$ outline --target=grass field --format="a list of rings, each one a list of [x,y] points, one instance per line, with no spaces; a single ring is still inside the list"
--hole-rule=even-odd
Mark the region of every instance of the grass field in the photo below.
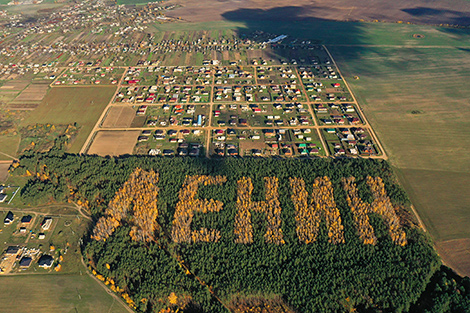
[[[12,160],[11,156],[17,157],[16,156],[16,152],[17,152],[20,141],[20,136],[18,135],[12,135],[8,134],[10,135],[4,135],[0,136],[0,160],[3,161],[8,160]]]
[[[470,49],[458,46],[463,42],[451,44],[455,35],[464,38],[470,36],[470,32],[455,31],[429,27],[424,30],[428,33],[436,33],[436,40],[446,44],[438,47],[401,45],[391,46],[331,46],[330,49],[339,64],[371,123],[383,144],[418,212],[430,233],[437,243],[438,251],[442,243],[452,240],[470,238],[470,188],[468,183],[470,179],[470,112],[467,101],[470,97]],[[445,245],[444,261],[448,258],[453,259],[451,245]],[[459,272],[470,275],[470,266],[460,266]],[[389,38],[385,35],[376,41],[381,44]],[[397,35],[391,26],[391,43]],[[455,258],[462,258],[462,254],[456,251]],[[355,75],[359,76],[359,80],[351,79]]]
[[[465,46],[470,47],[470,43],[467,39],[470,35],[468,30],[420,25],[380,23],[350,22],[341,22],[317,19],[307,19],[298,22],[280,23],[276,20],[246,20],[233,18],[225,21],[216,21],[201,23],[170,23],[154,25],[155,29],[162,31],[172,31],[177,32],[206,30],[229,29],[236,29],[241,33],[261,30],[278,34],[285,34],[297,38],[300,33],[303,38],[319,40],[328,45],[376,45],[399,46]],[[413,38],[413,34],[422,34],[424,38]]]
[[[114,93],[115,87],[59,87],[51,89],[36,110],[27,118],[23,121],[21,126],[33,125],[37,123],[48,124],[46,123],[57,124],[64,124],[77,123],[81,128],[70,149],[69,152],[78,153],[102,112],[110,100]]]
[[[85,274],[85,270],[83,269],[83,275],[21,275],[5,277],[0,277],[0,310],[6,313],[35,312],[39,313],[44,312],[62,312],[66,313],[85,312],[94,312],[98,313],[107,312],[123,313],[128,311],[112,297],[92,278]]]

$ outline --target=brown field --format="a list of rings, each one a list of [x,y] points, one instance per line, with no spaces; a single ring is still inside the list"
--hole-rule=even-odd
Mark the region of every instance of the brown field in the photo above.
[[[33,110],[39,106],[39,103],[11,103],[7,105],[6,106],[5,108],[9,110]]]
[[[15,81],[11,80],[13,81],[8,81],[2,86],[0,88],[1,91],[7,90],[11,90],[20,91],[24,89],[29,83],[30,82],[24,81]]]
[[[5,183],[9,175],[8,171],[9,165],[10,167],[11,162],[1,162],[0,165],[0,183]]]
[[[446,241],[437,243],[436,246],[438,252],[443,259],[445,264],[455,270],[458,274],[468,276],[470,272],[470,239],[466,238],[464,239],[459,239]]]
[[[311,18],[316,18],[324,20],[347,20],[386,21],[391,22],[402,21],[420,24],[447,24],[470,25],[470,2],[465,0],[442,0],[438,1],[418,0],[374,1],[373,5],[367,0],[351,0],[346,2],[341,0],[316,0],[313,5],[311,0],[299,0],[290,5],[287,1],[275,0],[256,0],[240,1],[234,0],[214,1],[170,0],[168,4],[175,3],[183,6],[168,12],[167,16],[180,17],[185,21],[200,22],[229,19],[233,20],[255,19],[278,20],[289,20]]]
[[[115,156],[127,154],[132,154],[135,145],[137,141],[140,131],[99,131],[96,135],[87,153],[90,154],[95,154],[103,156],[109,155],[111,156]]]
[[[16,101],[34,101],[38,102],[42,100],[45,96],[49,87],[48,85],[44,84],[32,84],[27,87],[27,88],[23,90],[20,94],[15,100]]]
[[[136,114],[135,110],[130,107],[122,107],[112,106],[108,111],[107,115],[102,125],[103,128],[111,128],[130,127],[134,118]]]

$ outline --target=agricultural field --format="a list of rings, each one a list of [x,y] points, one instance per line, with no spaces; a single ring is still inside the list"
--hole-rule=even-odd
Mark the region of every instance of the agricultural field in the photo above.
[[[25,312],[22,308],[39,313],[56,312],[87,312],[94,313],[109,312],[124,313],[128,311],[91,278],[85,274],[85,268],[82,269],[83,274],[53,275],[21,275],[2,277],[2,284],[0,284],[0,301],[2,304],[2,311],[6,313]]]
[[[39,123],[42,124],[67,125],[76,123],[80,128],[79,132],[68,151],[73,152],[79,152],[89,134],[98,120],[100,115],[111,99],[115,91],[115,87],[53,87],[39,105],[29,117],[22,121],[20,126],[25,127]]]
[[[217,23],[226,23],[226,20],[251,21],[267,20],[279,24],[297,23],[298,21],[313,20],[334,22],[349,21],[388,22],[399,22],[403,23],[410,22],[416,24],[445,24],[466,26],[470,24],[469,14],[470,6],[467,0],[442,0],[435,2],[420,0],[415,1],[407,0],[390,3],[379,3],[372,5],[367,0],[353,0],[346,4],[338,0],[332,1],[322,0],[316,1],[314,6],[309,0],[300,0],[292,4],[279,0],[268,1],[258,0],[241,4],[237,2],[221,1],[215,3],[211,1],[194,2],[190,0],[173,0],[168,3],[179,3],[181,7],[167,13],[168,16],[179,17],[186,21],[203,23],[213,21]]]
[[[91,145],[88,150],[88,154],[95,154],[104,156],[109,155],[114,156],[128,154],[132,154],[134,147],[136,144],[140,131],[101,131],[96,134]]]
[[[382,142],[389,157],[426,227],[436,242],[437,250],[441,252],[445,262],[463,274],[470,274],[467,255],[462,253],[460,242],[466,242],[470,236],[468,225],[470,221],[468,210],[468,186],[466,182],[470,180],[470,167],[469,148],[464,143],[469,141],[469,125],[468,102],[470,86],[470,66],[468,55],[468,47],[460,47],[461,42],[451,46],[429,47],[424,37],[422,47],[332,47],[332,52],[348,77],[359,76],[358,80],[349,80],[351,86],[371,124]],[[460,38],[468,38],[468,32],[464,31],[449,32],[438,28],[431,36],[441,37],[443,42]]]

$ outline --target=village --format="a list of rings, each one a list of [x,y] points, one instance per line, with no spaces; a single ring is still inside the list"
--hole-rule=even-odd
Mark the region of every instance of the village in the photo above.
[[[68,249],[76,249],[78,242],[78,228],[77,217],[65,215],[63,210],[60,215],[58,211],[52,214],[44,214],[39,211],[15,210],[1,209],[0,213],[3,219],[3,225],[0,229],[1,254],[0,263],[0,275],[7,275],[23,273],[48,273],[61,271],[65,260],[73,263],[67,265],[66,268],[76,262],[74,255],[76,251],[70,253]]]
[[[57,88],[113,87],[116,91],[81,148],[80,153],[107,155],[138,154],[148,155],[220,157],[224,156],[343,157],[360,157],[387,158],[326,47],[315,42],[259,31],[244,34],[228,31],[156,32],[155,23],[179,23],[176,19],[166,18],[165,12],[176,7],[159,1],[140,6],[111,5],[102,1],[82,1],[25,23],[21,13],[0,15],[1,27],[4,37],[0,51],[0,100],[13,110],[30,110],[40,105],[46,94]]]
[[[307,50],[310,58],[285,60],[256,58],[241,60],[202,60],[203,65],[180,66],[156,65],[127,67],[117,83],[118,89],[106,112],[95,128],[96,133],[84,151],[103,155],[117,153],[113,148],[107,149],[110,141],[123,137],[133,148],[127,148],[128,153],[170,156],[285,156],[384,157],[383,153],[326,48],[312,45],[313,49]],[[55,84],[63,82],[57,79]]]

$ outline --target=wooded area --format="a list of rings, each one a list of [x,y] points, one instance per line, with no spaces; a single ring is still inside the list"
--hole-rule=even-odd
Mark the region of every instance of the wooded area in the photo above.
[[[52,151],[47,154],[25,154],[15,166],[14,175],[31,175],[30,179],[21,192],[22,199],[30,204],[51,201],[76,201],[89,208],[98,224],[95,232],[100,231],[100,224],[118,208],[128,216],[120,216],[105,237],[87,237],[83,252],[93,270],[110,280],[131,298],[133,306],[142,312],[157,312],[179,308],[186,312],[225,312],[236,309],[234,302],[250,308],[250,303],[275,303],[266,312],[348,312],[355,308],[359,312],[407,312],[422,294],[440,264],[428,238],[407,215],[409,200],[386,162],[360,159],[282,159],[232,158],[222,159],[137,157],[105,158],[85,155],[79,156]],[[468,299],[468,280],[459,296]],[[317,224],[307,225],[304,221],[316,216]],[[142,215],[155,217],[157,222],[144,219]],[[433,297],[443,294],[428,292]],[[428,308],[421,305],[421,313]]]

